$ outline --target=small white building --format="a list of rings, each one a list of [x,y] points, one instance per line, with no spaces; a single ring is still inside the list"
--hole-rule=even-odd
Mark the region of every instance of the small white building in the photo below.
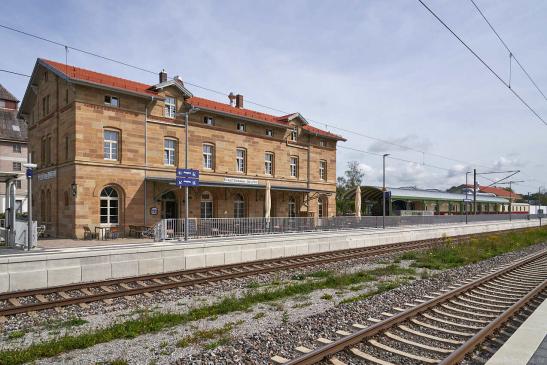
[[[5,172],[21,174],[21,176],[16,182],[16,202],[17,212],[22,213],[27,212],[27,184],[24,172],[23,164],[27,162],[27,146],[28,142],[27,131],[27,126],[25,122],[17,118],[17,106],[19,101],[7,90],[0,84],[0,171]],[[0,184],[0,212],[4,212],[6,205],[6,193],[4,184]]]

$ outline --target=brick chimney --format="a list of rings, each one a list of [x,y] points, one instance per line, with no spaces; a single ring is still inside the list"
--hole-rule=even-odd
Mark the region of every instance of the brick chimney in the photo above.
[[[162,83],[167,81],[167,72],[166,74],[165,70],[162,70],[159,74],[159,83]]]
[[[236,102],[235,107],[238,108],[243,108],[243,95],[239,94],[237,94],[236,97]]]

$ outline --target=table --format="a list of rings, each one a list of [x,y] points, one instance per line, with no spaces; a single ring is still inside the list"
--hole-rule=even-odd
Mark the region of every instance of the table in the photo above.
[[[106,235],[107,233],[110,229],[110,227],[96,226],[95,229],[95,234],[96,234],[98,239],[101,240],[106,240],[107,235]],[[96,232],[99,231],[99,233]]]

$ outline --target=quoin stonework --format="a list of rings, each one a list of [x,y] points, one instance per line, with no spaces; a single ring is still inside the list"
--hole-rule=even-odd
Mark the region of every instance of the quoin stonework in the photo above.
[[[189,168],[200,170],[200,187],[190,188],[189,201],[189,217],[196,218],[263,217],[266,182],[271,184],[271,216],[288,217],[306,216],[321,217],[335,216],[336,168],[336,145],[343,137],[312,127],[300,113],[276,116],[245,108],[243,95],[231,95],[224,103],[194,96],[179,77],[170,78],[165,72],[159,73],[158,83],[153,85],[141,83],[43,59],[38,59],[19,111],[19,117],[27,122],[32,161],[38,164],[33,179],[33,214],[51,236],[83,238],[85,229],[98,226],[117,227],[126,233],[131,225],[152,226],[163,218],[184,217],[184,193],[174,185],[176,167],[184,167],[185,133],[183,113],[194,107],[200,110],[189,115]]]

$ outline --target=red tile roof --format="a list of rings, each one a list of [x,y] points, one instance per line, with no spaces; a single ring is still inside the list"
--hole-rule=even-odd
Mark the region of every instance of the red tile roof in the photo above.
[[[490,193],[494,194],[499,197],[507,198],[511,198],[516,199],[521,199],[522,197],[521,195],[514,192],[512,193],[509,191],[503,188],[492,186],[485,186],[479,185],[479,191],[485,193]],[[468,185],[468,187],[473,187],[473,185]]]
[[[149,85],[81,68],[57,62],[44,59],[39,59],[39,61],[53,68],[62,74],[72,79],[98,84],[110,87],[148,95],[158,95],[151,89],[153,85]],[[248,109],[239,108],[223,103],[195,96],[188,99],[188,103],[197,107],[214,110],[232,115],[241,116],[260,121],[287,126],[288,117],[293,114],[281,116],[276,116]],[[305,124],[302,128],[310,133],[339,140],[345,141],[344,137]]]
[[[99,84],[106,86],[144,94],[154,95],[158,94],[148,89],[152,86],[141,83],[121,78],[112,76],[65,64],[43,59],[39,59],[44,63],[52,67],[58,71],[72,79]]]

